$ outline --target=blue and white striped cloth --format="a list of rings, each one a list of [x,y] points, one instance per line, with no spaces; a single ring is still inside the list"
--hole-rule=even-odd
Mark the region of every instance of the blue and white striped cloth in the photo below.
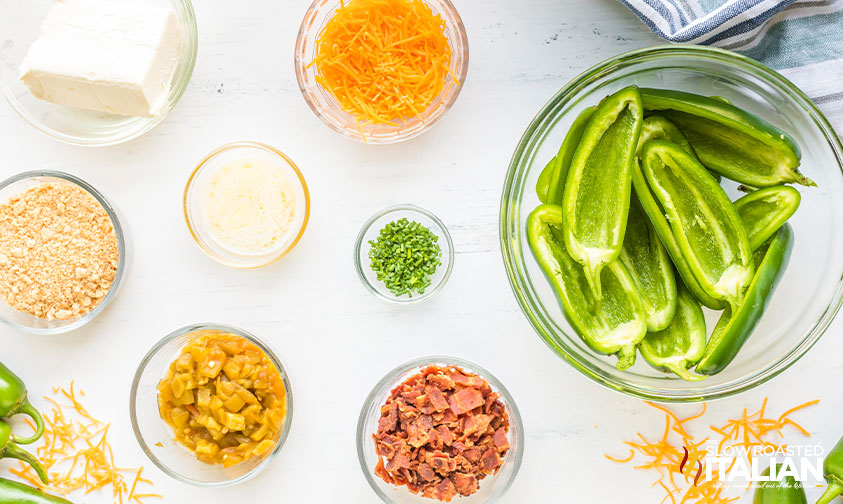
[[[636,14],[653,32],[672,42],[712,45],[736,51],[758,60],[779,71],[803,89],[824,111],[837,129],[838,133],[843,135],[843,0],[618,0]]]

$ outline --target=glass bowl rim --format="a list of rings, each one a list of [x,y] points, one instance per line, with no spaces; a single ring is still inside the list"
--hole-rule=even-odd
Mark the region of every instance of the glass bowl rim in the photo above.
[[[375,213],[364,223],[355,240],[354,253],[354,258],[355,269],[360,280],[369,291],[380,299],[392,303],[407,305],[421,302],[430,298],[442,289],[449,279],[452,273],[455,256],[453,241],[449,231],[442,221],[430,211],[413,204],[406,203],[387,207]],[[439,281],[426,289],[424,293],[410,298],[401,298],[388,295],[369,281],[364,272],[364,265],[361,261],[361,255],[366,234],[379,219],[395,212],[402,212],[415,213],[423,216],[432,221],[439,232],[438,236],[445,239],[448,246],[448,253],[442,255],[443,263],[440,267],[444,266],[445,270]]]
[[[503,486],[499,491],[487,504],[495,501],[505,495],[514,482],[518,474],[523,458],[525,439],[523,423],[518,406],[509,392],[500,380],[485,368],[468,360],[450,356],[440,355],[434,355],[414,359],[406,362],[394,368],[384,375],[375,385],[366,397],[360,412],[356,429],[356,445],[358,461],[366,479],[372,489],[385,504],[394,504],[393,500],[380,489],[374,475],[372,468],[367,465],[364,450],[363,441],[370,439],[371,433],[364,432],[368,408],[379,400],[383,390],[388,395],[396,384],[398,377],[416,368],[422,369],[430,365],[454,366],[472,372],[489,382],[493,391],[498,392],[505,406],[509,408],[511,429],[514,433],[518,448],[507,453],[507,458],[514,454],[514,460],[503,459],[508,463],[513,464],[512,472]]]
[[[447,102],[443,102],[440,112],[433,116],[420,127],[410,133],[384,138],[378,137],[364,136],[356,131],[350,131],[338,128],[335,124],[328,121],[327,117],[335,115],[330,111],[325,110],[316,103],[311,96],[311,87],[322,88],[317,82],[308,87],[309,79],[305,78],[308,65],[304,54],[304,42],[306,37],[312,35],[306,28],[305,23],[312,16],[316,16],[328,0],[313,0],[305,14],[300,24],[295,44],[294,64],[297,84],[308,106],[319,119],[332,130],[347,138],[362,143],[376,145],[384,145],[397,143],[414,138],[426,132],[442,119],[454,104],[459,96],[465,83],[470,61],[469,42],[464,23],[456,7],[450,0],[435,0],[445,6],[450,16],[454,18],[454,23],[447,22],[448,26],[454,29],[454,37],[460,41],[461,46],[462,64],[457,69],[456,85],[452,94]],[[430,5],[430,0],[420,0],[426,4]]]
[[[189,47],[188,59],[183,62],[186,66],[183,77],[173,84],[176,92],[172,94],[172,101],[161,113],[147,121],[139,128],[130,132],[117,135],[113,135],[101,140],[97,139],[93,140],[82,136],[66,134],[44,125],[33,117],[28,111],[21,106],[11,90],[4,83],[0,82],[0,86],[8,103],[23,120],[38,131],[49,137],[66,144],[84,147],[104,147],[118,145],[139,138],[154,128],[163,121],[176,106],[184,94],[192,78],[198,55],[198,28],[194,9],[191,0],[172,0],[182,8],[185,14],[184,21],[189,28],[189,32],[184,39]]]
[[[273,264],[291,252],[297,245],[303,236],[308,224],[310,215],[310,196],[308,186],[301,171],[293,160],[283,152],[276,148],[264,143],[253,141],[236,141],[219,146],[206,155],[196,166],[189,177],[183,195],[183,213],[189,231],[193,240],[206,255],[220,264],[237,269],[255,269]],[[189,197],[191,190],[196,179],[209,162],[219,155],[229,151],[241,149],[242,148],[252,148],[261,150],[280,158],[291,168],[301,186],[304,196],[304,217],[300,228],[294,240],[285,248],[280,250],[275,254],[269,255],[265,261],[255,264],[243,265],[220,257],[205,245],[202,235],[194,224],[194,220],[189,209],[190,202]]]
[[[142,450],[155,466],[169,476],[178,481],[200,487],[219,487],[230,486],[247,481],[263,471],[280,452],[288,438],[293,418],[293,393],[289,375],[281,361],[268,344],[256,336],[249,332],[231,325],[216,323],[196,323],[177,329],[155,343],[142,359],[135,373],[132,381],[129,399],[130,420],[135,437]],[[272,362],[280,373],[285,387],[286,401],[286,413],[283,430],[272,451],[256,466],[246,473],[236,478],[217,482],[207,482],[195,480],[184,476],[161,461],[152,451],[141,433],[136,411],[137,394],[141,378],[150,362],[166,345],[175,340],[193,333],[206,330],[221,331],[231,333],[244,338],[257,346]]]
[[[825,138],[837,159],[837,169],[843,173],[843,145],[827,118],[807,95],[788,79],[754,59],[724,49],[684,44],[658,46],[630,51],[602,61],[574,77],[545,103],[530,123],[518,143],[508,167],[501,196],[499,220],[499,239],[507,278],[521,310],[536,333],[554,353],[590,379],[612,390],[637,398],[666,403],[707,401],[732,396],[749,390],[776,377],[794,364],[812,348],[826,331],[843,304],[843,280],[839,281],[828,305],[808,333],[786,354],[760,371],[735,383],[692,390],[666,390],[639,385],[604,372],[581,360],[577,352],[572,352],[556,342],[534,311],[524,291],[528,289],[519,275],[516,256],[520,253],[509,238],[517,223],[510,222],[519,217],[510,214],[510,196],[513,192],[514,181],[524,154],[530,148],[535,133],[549,117],[551,110],[566,104],[585,85],[599,81],[618,67],[659,56],[691,56],[712,58],[727,66],[738,65],[752,70],[768,84],[783,92],[809,115]]]
[[[71,183],[82,189],[92,196],[103,208],[110,219],[114,228],[118,246],[118,261],[114,281],[103,299],[94,309],[66,325],[50,328],[36,328],[17,323],[0,316],[0,321],[13,328],[25,333],[39,335],[53,335],[66,333],[78,329],[92,321],[107,307],[116,296],[122,284],[126,272],[128,257],[127,238],[119,218],[118,213],[105,196],[94,187],[79,177],[65,172],[52,170],[32,170],[16,174],[0,182],[0,191],[16,183],[37,178],[55,178]]]

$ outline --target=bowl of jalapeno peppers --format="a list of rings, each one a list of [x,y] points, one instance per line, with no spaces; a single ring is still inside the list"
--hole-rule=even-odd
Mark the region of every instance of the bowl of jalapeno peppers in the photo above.
[[[843,300],[843,169],[843,147],[825,116],[803,92],[775,71],[736,53],[707,47],[672,45],[630,52],[596,65],[564,86],[537,115],[518,144],[505,180],[500,217],[502,252],[515,297],[537,333],[551,349],[585,375],[613,389],[633,396],[662,401],[698,401],[733,395],[767,381],[798,361],[824,333]]]

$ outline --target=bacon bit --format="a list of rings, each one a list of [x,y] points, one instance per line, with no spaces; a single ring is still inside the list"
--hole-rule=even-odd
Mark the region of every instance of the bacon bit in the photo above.
[[[77,391],[72,381],[69,389],[53,387],[53,396],[44,398],[53,405],[50,414],[44,414],[45,428],[42,445],[37,448],[37,455],[49,474],[50,484],[45,486],[35,475],[30,466],[21,463],[19,468],[9,468],[10,472],[33,486],[55,494],[65,495],[78,490],[87,494],[110,487],[115,504],[131,503],[144,504],[143,499],[162,498],[161,494],[135,493],[139,484],[152,485],[151,481],[141,476],[143,468],[121,468],[115,464],[113,451],[107,437],[110,425],[93,417],[77,398],[86,396],[82,390]],[[127,483],[127,476],[133,477],[131,485]]]
[[[655,471],[660,475],[651,485],[660,487],[666,492],[661,504],[727,504],[737,501],[740,497],[730,497],[723,495],[725,486],[716,473],[709,479],[705,479],[705,458],[711,453],[702,446],[710,442],[709,438],[698,440],[688,432],[690,424],[706,415],[706,405],[695,415],[682,419],[671,410],[651,402],[646,403],[665,414],[665,427],[659,441],[650,441],[639,432],[636,440],[623,442],[631,448],[628,458],[620,459],[604,454],[605,459],[618,463],[630,463],[638,456],[644,456],[644,462],[632,467],[637,470]],[[748,463],[752,462],[752,449],[759,447],[787,448],[784,444],[778,445],[766,438],[774,433],[783,439],[783,429],[788,425],[806,436],[810,436],[809,432],[789,417],[794,413],[807,407],[817,404],[818,400],[808,402],[788,410],[777,419],[766,417],[768,399],[764,399],[760,409],[750,415],[745,408],[740,417],[729,421],[723,426],[709,426],[710,430],[720,436],[715,455],[724,456],[725,447],[746,447]],[[724,473],[730,474],[738,459],[734,457]]]
[[[457,84],[450,68],[452,51],[445,33],[445,21],[421,0],[353,0],[342,5],[319,33],[316,43],[316,56],[308,67],[316,65],[316,81],[336,98],[342,108],[356,117],[358,127],[369,124],[386,124],[395,125],[396,121],[419,116],[446,90]]]

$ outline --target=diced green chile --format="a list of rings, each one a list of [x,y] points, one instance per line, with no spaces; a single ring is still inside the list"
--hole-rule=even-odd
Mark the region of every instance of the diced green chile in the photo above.
[[[699,288],[712,298],[724,300],[735,309],[740,305],[754,272],[753,258],[747,235],[739,215],[723,190],[699,162],[675,144],[662,141],[651,141],[645,144],[642,153],[642,168],[648,187],[659,203],[664,217],[669,222],[672,236],[689,270],[684,273],[692,276]]]
[[[597,106],[592,106],[583,110],[574,120],[563,141],[555,158],[555,163],[548,182],[548,189],[546,198],[543,203],[562,205],[563,196],[572,160],[576,151],[582,140],[586,127],[593,116]]]
[[[696,368],[697,373],[710,375],[718,373],[731,363],[761,318],[773,291],[781,276],[789,259],[792,248],[793,234],[791,227],[785,223],[769,241],[754,253],[757,266],[756,271],[742,303],[737,309],[727,307],[713,330],[706,347],[705,355]]]
[[[615,354],[619,359],[617,369],[627,369],[634,364],[637,346],[647,333],[647,316],[636,287],[626,268],[618,261],[611,262],[601,273],[601,281],[604,285],[604,297],[599,303],[591,292],[582,266],[571,258],[564,245],[562,208],[555,205],[540,205],[527,218],[527,236],[532,252],[554,290],[567,318],[584,342],[595,352],[608,355]]]
[[[816,186],[814,182],[799,172],[801,153],[795,141],[785,133],[762,119],[721,100],[679,91],[659,89],[640,89],[644,108],[648,111],[657,111],[672,121],[682,129],[702,162],[706,167],[728,178],[747,185],[763,187],[786,183],[797,183],[808,186]]]
[[[647,313],[647,325],[649,331],[659,331],[668,327],[675,314],[677,305],[677,290],[675,276],[669,256],[637,198],[631,198],[627,228],[619,260],[624,264],[634,281]]]
[[[827,489],[817,502],[817,504],[829,504],[837,497],[843,495],[843,438],[838,442],[832,449],[825,458],[823,466],[824,475],[828,485]]]
[[[536,193],[538,198],[541,203],[547,203],[547,196],[552,175],[554,168],[556,156],[549,161],[540,174],[537,180],[536,187]]]
[[[782,464],[775,464],[776,472],[774,481],[763,481],[759,482],[754,493],[753,504],[807,504],[807,497],[802,483],[798,481],[791,474],[781,478]],[[770,475],[771,467],[768,467],[761,475],[766,477]]]
[[[760,189],[746,195],[735,201],[734,205],[742,219],[747,232],[751,248],[755,250],[765,243],[796,211],[801,201],[801,194],[793,187],[782,185]]]
[[[699,303],[684,287],[679,287],[678,302],[675,314],[669,326],[664,330],[653,332],[649,332],[639,346],[642,357],[651,365],[660,370],[672,372],[687,381],[700,381],[706,377],[692,373],[689,368],[699,362],[705,352],[706,342],[706,331],[705,318]]]
[[[620,253],[627,221],[631,189],[631,174],[635,158],[635,153],[643,120],[643,112],[637,87],[632,86],[621,90],[606,98],[600,103],[586,126],[581,140],[573,156],[564,190],[562,203],[565,219],[563,224],[565,244],[570,256],[583,266],[590,287],[599,303],[602,297],[601,272],[604,267],[616,260]]]

